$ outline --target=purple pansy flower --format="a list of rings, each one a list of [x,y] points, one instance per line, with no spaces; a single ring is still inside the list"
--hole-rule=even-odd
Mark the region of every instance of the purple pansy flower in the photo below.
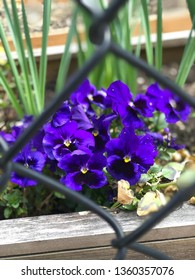
[[[44,166],[45,162],[45,158],[43,154],[41,152],[37,151],[32,151],[30,147],[30,145],[27,145],[21,152],[17,154],[13,161],[17,163],[19,163],[23,165],[27,168],[29,168],[36,171],[41,172]],[[37,184],[36,181],[32,180],[33,179],[23,177],[15,172],[13,172],[11,176],[11,182],[19,185],[22,187],[33,186]]]
[[[153,107],[150,105],[152,105],[146,97],[139,95],[135,99],[135,103],[133,102],[133,98],[131,93],[127,85],[120,81],[115,81],[108,87],[107,92],[107,99],[111,101],[112,103],[112,108],[115,112],[119,114],[122,120],[122,123],[126,126],[131,126],[135,128],[142,128],[144,125],[143,121],[142,121],[138,115],[150,117],[152,116]]]
[[[139,111],[139,114],[145,117],[153,117],[154,108],[152,102],[150,102],[150,99],[145,95],[141,94],[137,94],[134,100],[134,108],[138,113]]]
[[[95,142],[95,151],[98,152],[104,152],[106,143],[110,140],[110,135],[109,128],[112,121],[113,120],[117,117],[116,114],[112,113],[108,115],[103,115],[98,118],[94,118],[93,121],[93,128],[91,131],[94,136]]]
[[[91,129],[93,126],[90,119],[87,115],[85,111],[84,110],[82,105],[76,105],[78,106],[73,106],[72,111],[71,109],[72,116],[72,120],[76,121],[78,125],[78,128],[82,129],[87,130]]]
[[[2,137],[9,145],[14,144],[16,140],[19,136],[24,130],[26,128],[30,125],[33,119],[33,116],[24,116],[24,118],[19,122],[17,122],[17,124],[13,126],[11,132],[9,133],[7,133],[3,131],[0,132],[0,136],[2,136]]]
[[[79,105],[79,104],[83,106],[84,110],[84,111],[88,111],[88,113],[93,112],[92,108],[91,107],[91,102],[93,99],[94,92],[96,91],[95,85],[94,87],[87,79],[77,88],[77,90],[71,94],[70,99],[73,105]]]
[[[54,127],[62,126],[63,125],[67,122],[70,121],[71,117],[71,110],[70,106],[66,100],[63,104],[57,111],[53,116],[51,122]]]
[[[77,124],[75,121],[71,121],[66,123],[62,126],[56,128],[52,127],[50,123],[45,126],[45,135],[43,139],[43,146],[45,151],[47,155],[50,159],[55,159],[59,161],[65,154],[69,153],[74,150],[77,149],[93,148],[95,144],[93,135],[89,132],[79,129]]]
[[[111,102],[108,100],[107,95],[107,91],[104,89],[100,89],[102,90],[95,91],[93,96],[92,103],[103,109],[110,108],[111,106]]]
[[[67,175],[61,178],[61,182],[70,188],[76,191],[81,191],[83,186],[86,185],[91,188],[95,189],[103,187],[107,182],[107,180],[102,170],[106,165],[106,158],[102,154],[98,153],[93,154],[91,153],[86,153],[80,150],[77,150],[69,154],[62,158],[58,165],[61,169],[65,171]]]
[[[110,140],[106,145],[107,157],[108,155],[107,162],[107,170],[114,178],[118,180],[123,179],[128,181],[132,185],[138,182],[142,173],[146,173],[149,169],[154,163],[154,160],[157,154],[156,146],[153,143],[152,139],[149,135],[139,136],[135,135],[133,131],[128,129],[123,129],[121,133],[118,138]]]
[[[157,83],[156,83],[149,86],[146,93],[146,96],[150,98],[150,101],[155,109],[165,114],[165,118],[168,123],[175,123],[180,120],[185,121],[186,121],[190,113],[190,106],[184,102],[177,96],[173,94],[170,90],[166,89],[161,89],[158,85]]]

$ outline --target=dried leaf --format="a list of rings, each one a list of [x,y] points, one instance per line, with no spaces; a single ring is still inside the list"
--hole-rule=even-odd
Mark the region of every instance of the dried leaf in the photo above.
[[[158,191],[151,191],[147,192],[139,202],[138,204],[137,213],[138,216],[144,216],[150,214],[150,213],[158,211],[160,207],[161,207],[166,204],[166,201],[165,197],[162,193],[157,190]]]
[[[118,190],[117,201],[122,204],[125,205],[131,204],[134,198],[134,193],[130,188],[130,186],[128,182],[129,181],[121,180],[119,181],[118,182]]]
[[[191,204],[195,205],[195,196],[193,196],[193,198],[192,196],[188,202]]]
[[[170,185],[164,190],[164,194],[167,196],[172,197],[174,193],[176,193],[178,191],[178,187],[175,185]]]

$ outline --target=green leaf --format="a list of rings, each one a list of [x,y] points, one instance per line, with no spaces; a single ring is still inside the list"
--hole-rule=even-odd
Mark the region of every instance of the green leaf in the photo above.
[[[162,169],[163,168],[159,165],[155,163],[154,164],[149,170],[150,175],[151,174],[155,174],[160,172]]]
[[[195,13],[195,1],[193,0],[186,0],[187,4],[190,14],[192,22],[193,22],[194,17]]]
[[[64,86],[68,71],[71,59],[71,53],[70,49],[72,40],[77,31],[76,30],[76,21],[78,13],[78,8],[75,8],[74,12],[73,13],[72,18],[71,20],[72,24],[69,30],[63,54],[61,60],[56,83],[56,90],[59,94],[60,91],[63,87]]]
[[[195,16],[193,20],[193,25],[187,42],[185,47],[183,55],[179,66],[178,73],[176,78],[176,82],[180,87],[184,86],[185,83],[190,71],[193,64],[195,60],[195,39],[194,35],[195,23]]]
[[[151,178],[152,180],[152,176],[151,176],[148,174],[142,174],[140,180],[139,178],[139,183],[145,183],[149,181]]]
[[[36,62],[33,51],[32,42],[30,36],[30,31],[28,27],[27,17],[26,15],[24,2],[22,0],[22,9],[23,23],[25,36],[26,46],[28,54],[28,60],[30,72],[30,74],[32,78],[32,84],[34,95],[37,110],[37,114],[41,112],[43,109],[41,106],[40,98],[41,96],[39,90],[40,86],[39,85],[38,73],[37,69]]]
[[[165,115],[163,113],[159,113],[157,117],[154,118],[156,118],[155,123],[156,121],[156,127],[157,131],[159,131],[167,127],[167,123],[165,119]]]
[[[25,90],[23,94],[25,95],[26,99],[26,104],[28,108],[30,114],[35,114],[36,112],[36,106],[35,106],[33,98],[33,94],[31,86],[30,78],[28,70],[28,62],[26,58],[25,50],[23,42],[22,33],[19,20],[18,12],[15,0],[11,0],[12,12],[12,24],[11,22],[12,28],[12,32],[14,39],[16,51],[17,51],[18,59],[21,69],[21,74],[24,84],[24,86]]]
[[[179,178],[182,171],[183,171],[185,164],[183,163],[171,162],[169,163],[162,168],[162,175],[166,178],[172,181],[172,180],[174,181],[178,178]]]
[[[65,195],[62,194],[58,192],[54,192],[54,196],[61,199],[65,199]]]
[[[193,167],[192,169],[188,169],[182,173],[178,180],[177,181],[177,186],[180,188],[184,188],[195,184],[195,175],[194,177],[195,171]]]
[[[166,178],[172,181],[173,180],[178,177],[178,174],[177,169],[176,171],[173,167],[169,166],[165,166],[162,170],[162,175]]]
[[[19,117],[22,117],[23,115],[23,111],[15,95],[15,94],[11,88],[9,83],[8,81],[1,71],[0,72],[0,82],[2,85],[7,94],[9,99],[11,102],[13,107],[16,111]]]
[[[141,16],[141,20],[143,27],[145,35],[146,43],[146,50],[147,60],[148,64],[153,65],[153,49],[151,40],[150,35],[151,37],[150,27],[149,16],[148,5],[148,1],[146,0],[141,0],[142,10]]]
[[[4,216],[6,219],[10,218],[11,215],[13,211],[12,208],[6,207],[4,210]]]
[[[161,69],[162,65],[162,0],[158,0],[157,3],[157,39],[155,49],[155,67],[159,70]]]
[[[25,215],[24,214],[26,215],[27,214],[27,210],[24,208],[19,207],[16,212],[17,216],[17,217],[21,217]]]
[[[41,99],[41,107],[44,108],[45,96],[46,75],[47,73],[47,53],[48,37],[50,24],[51,12],[51,0],[44,0],[43,5],[43,15],[42,36],[41,55],[39,71],[40,89],[39,87]]]

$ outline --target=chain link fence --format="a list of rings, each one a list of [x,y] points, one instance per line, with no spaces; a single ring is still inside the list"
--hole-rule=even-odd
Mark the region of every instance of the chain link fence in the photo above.
[[[44,184],[48,188],[61,193],[71,200],[82,204],[88,209],[98,215],[108,223],[114,230],[116,237],[112,242],[112,246],[118,250],[114,259],[124,259],[129,248],[156,259],[171,259],[167,255],[155,249],[146,247],[136,241],[164,218],[177,206],[192,196],[195,190],[195,181],[190,183],[182,189],[163,207],[159,211],[155,213],[134,231],[127,235],[125,235],[119,222],[107,211],[100,207],[92,201],[77,192],[71,190],[52,178],[26,168],[20,164],[11,162],[13,158],[22,148],[36,133],[41,126],[45,124],[50,117],[51,117],[64,101],[68,99],[70,95],[85,78],[90,72],[107,54],[111,53],[118,58],[122,59],[131,64],[146,74],[154,79],[162,85],[168,88],[185,101],[195,108],[195,99],[189,95],[182,89],[173,82],[143,61],[121,47],[112,41],[108,26],[115,17],[120,8],[128,1],[126,0],[113,0],[105,11],[98,13],[93,7],[86,5],[90,1],[75,0],[76,4],[81,6],[92,18],[92,23],[89,32],[89,37],[92,43],[96,46],[96,50],[92,56],[86,61],[82,68],[78,70],[69,78],[60,94],[52,100],[48,107],[43,112],[24,132],[18,139],[13,146],[9,147],[4,140],[0,137],[0,147],[2,155],[0,159],[0,168],[2,172],[0,179],[0,191],[2,191],[10,177],[10,173],[14,171],[21,175],[35,180],[40,183]]]

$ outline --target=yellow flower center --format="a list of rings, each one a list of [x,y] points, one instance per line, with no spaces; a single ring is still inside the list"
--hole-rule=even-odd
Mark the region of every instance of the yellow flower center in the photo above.
[[[64,141],[65,146],[68,147],[69,147],[71,143],[72,142],[68,139]]]
[[[170,102],[171,105],[174,109],[177,108],[177,104],[175,100],[173,99],[171,99]]]
[[[28,163],[24,163],[24,167],[29,168],[29,164]]]
[[[90,101],[93,101],[93,95],[92,94],[88,94],[88,96],[87,96]]]
[[[94,136],[95,137],[100,133],[96,130],[95,129],[92,133]]]
[[[131,160],[130,156],[127,155],[123,158],[125,163],[127,163],[131,161]]]
[[[88,170],[86,167],[82,167],[84,168],[81,168],[81,172],[84,174],[86,174]]]

